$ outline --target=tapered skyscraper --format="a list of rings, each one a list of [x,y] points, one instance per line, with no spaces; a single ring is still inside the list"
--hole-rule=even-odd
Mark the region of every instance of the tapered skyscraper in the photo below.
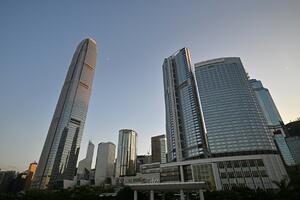
[[[92,83],[95,70],[97,53],[96,48],[96,42],[91,39],[84,39],[78,46],[74,54],[59,98],[50,126],[46,140],[40,158],[32,187],[41,189],[50,188],[63,187],[64,182],[73,180],[75,173],[82,135],[92,88]]]
[[[204,126],[202,119],[197,90],[193,74],[190,54],[188,48],[183,48],[164,60],[163,67],[164,90],[165,98],[166,120],[166,132],[168,152],[168,161],[179,161],[203,157],[206,157],[208,150]]]

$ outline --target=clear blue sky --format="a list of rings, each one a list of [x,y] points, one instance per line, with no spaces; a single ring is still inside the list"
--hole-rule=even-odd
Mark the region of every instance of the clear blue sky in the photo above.
[[[163,59],[182,47],[190,47],[193,63],[217,57],[232,56],[239,56],[251,78],[260,79],[270,91],[285,122],[296,119],[300,114],[300,5],[300,1],[267,1],[216,1],[187,1],[161,0],[148,1],[144,0],[128,1],[32,1],[1,0],[0,5],[0,87],[1,94],[0,107],[0,168],[24,170],[33,159],[38,161],[63,82],[74,51],[79,42],[88,36],[96,39],[99,52],[97,62],[97,66],[86,124],[83,137],[80,160],[85,153],[89,138],[96,144],[103,141],[111,141],[117,144],[118,130],[124,128],[132,128],[138,132],[138,154],[145,154],[150,148],[150,137],[165,132],[164,101],[161,63]]]

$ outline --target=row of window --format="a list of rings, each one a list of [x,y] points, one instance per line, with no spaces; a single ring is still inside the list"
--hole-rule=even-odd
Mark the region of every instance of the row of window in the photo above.
[[[255,166],[263,167],[264,165],[263,161],[260,159],[252,159],[250,160],[230,161],[222,162],[218,162],[218,166],[220,169],[227,168],[233,168],[246,167],[250,166],[251,167],[257,167]]]

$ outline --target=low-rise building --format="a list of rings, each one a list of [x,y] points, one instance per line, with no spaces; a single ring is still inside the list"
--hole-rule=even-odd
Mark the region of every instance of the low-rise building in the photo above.
[[[137,155],[136,164],[136,172],[139,173],[140,171],[140,166],[142,165],[151,163],[151,155]]]
[[[256,155],[249,155],[233,156],[190,160],[179,162],[172,162],[163,164],[157,163],[142,165],[141,168],[141,173],[134,176],[123,177],[114,182],[123,184],[154,183],[191,182],[205,182],[207,186],[210,190],[227,190],[236,187],[247,187],[253,189],[257,189],[259,188],[265,190],[278,188],[274,182],[275,181],[279,182],[288,177],[286,170],[279,154],[260,154]]]

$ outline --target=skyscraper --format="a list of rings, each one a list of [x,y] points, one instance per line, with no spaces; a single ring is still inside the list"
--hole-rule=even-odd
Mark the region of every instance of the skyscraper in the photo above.
[[[151,147],[152,163],[156,162],[165,163],[167,162],[166,157],[166,139],[165,135],[159,135],[151,138]]]
[[[77,171],[77,177],[80,181],[80,179],[89,180],[90,175],[91,171],[91,167],[93,158],[94,149],[94,145],[90,140],[89,142],[87,151],[86,156],[83,160],[79,161]]]
[[[279,127],[277,126],[281,127],[281,124],[282,120],[280,115],[275,104],[271,95],[270,94],[268,89],[264,87],[263,86],[261,81],[254,79],[249,80],[249,81],[253,89],[259,104],[267,121],[268,126],[270,126],[276,128],[276,126]]]
[[[254,93],[249,83],[247,75],[243,66],[239,58],[220,58],[206,61],[195,64],[195,74],[206,128],[207,132],[209,146],[211,153],[215,156],[266,153],[276,153],[277,151],[273,140],[271,131],[268,129],[266,120],[258,104]]]
[[[293,159],[292,155],[288,146],[285,139],[285,134],[284,132],[282,120],[280,115],[274,102],[272,97],[267,88],[263,87],[262,82],[258,80],[254,79],[252,79],[248,81],[251,85],[254,92],[259,105],[267,121],[267,123],[268,127],[273,134],[274,136],[275,141],[283,159],[286,165],[295,165],[295,161]]]
[[[116,148],[114,144],[110,142],[106,142],[108,143],[99,143],[97,153],[96,163],[95,172],[95,185],[99,185],[105,182],[106,180],[106,178],[110,178],[113,176],[114,170],[115,151],[115,147]]]
[[[137,134],[134,130],[128,129],[123,129],[119,131],[118,148],[117,156],[116,171],[116,177],[122,176],[126,176],[135,175],[136,171],[136,162],[137,152],[136,148],[137,142]]]
[[[178,161],[196,158],[199,157],[206,157],[207,153],[207,144],[205,131],[201,115],[197,90],[192,70],[192,66],[190,54],[188,48],[183,48],[164,60],[163,67],[164,92],[165,98],[166,120],[166,132],[168,152],[168,161]]]
[[[62,187],[65,180],[73,180],[75,173],[82,135],[88,107],[90,97],[92,88],[92,84],[96,63],[96,42],[92,39],[84,39],[78,46],[74,54],[57,104],[50,126],[37,168],[32,187],[44,189],[48,187]]]

